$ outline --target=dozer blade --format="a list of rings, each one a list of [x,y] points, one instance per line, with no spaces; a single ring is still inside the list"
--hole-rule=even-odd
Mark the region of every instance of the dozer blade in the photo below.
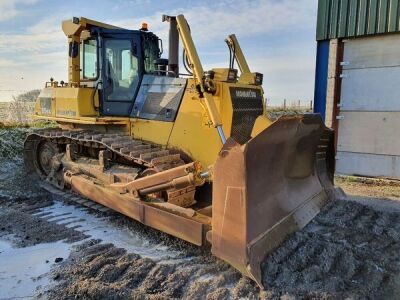
[[[212,253],[231,264],[240,271],[254,280],[262,287],[261,263],[267,254],[282,243],[289,234],[303,227],[316,216],[332,195],[333,189],[334,156],[333,149],[333,132],[326,127],[318,115],[311,114],[295,117],[285,117],[278,120],[244,145],[237,144],[233,139],[229,139],[222,149],[214,166],[212,221]]]

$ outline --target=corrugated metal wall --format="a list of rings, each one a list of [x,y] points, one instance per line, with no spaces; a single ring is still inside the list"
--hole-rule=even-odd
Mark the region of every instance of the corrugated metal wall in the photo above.
[[[318,10],[317,33],[317,40],[324,40],[328,39],[352,37],[386,33],[399,31],[400,21],[400,0],[319,0]]]

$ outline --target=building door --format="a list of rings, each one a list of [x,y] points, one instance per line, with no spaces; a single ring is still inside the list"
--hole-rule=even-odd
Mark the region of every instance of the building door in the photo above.
[[[380,177],[400,178],[400,34],[352,39],[344,42],[344,56],[342,64],[342,81],[340,105],[340,114],[338,118],[338,135],[336,172],[340,174]]]

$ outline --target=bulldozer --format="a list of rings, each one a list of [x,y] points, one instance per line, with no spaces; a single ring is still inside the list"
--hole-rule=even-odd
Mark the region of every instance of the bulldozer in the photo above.
[[[267,116],[262,74],[251,71],[235,34],[229,35],[225,40],[229,53],[227,67],[204,70],[195,46],[188,23],[183,15],[171,16],[163,15],[161,20],[169,25],[168,58],[162,58],[163,48],[162,40],[149,30],[145,22],[139,30],[129,30],[81,17],[76,17],[62,22],[62,29],[68,40],[68,82],[49,80],[36,101],[33,118],[57,122],[57,128],[35,130],[27,135],[24,145],[25,164],[29,172],[60,189],[69,190],[153,228],[196,245],[210,248],[212,254],[228,263],[262,287],[261,262],[289,235],[309,223],[332,198],[334,166],[333,132],[325,126],[320,116],[313,113],[280,118],[272,122]]]

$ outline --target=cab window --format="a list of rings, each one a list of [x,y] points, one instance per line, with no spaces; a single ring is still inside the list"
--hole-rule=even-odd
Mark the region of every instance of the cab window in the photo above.
[[[84,40],[81,44],[80,51],[81,55],[80,56],[80,64],[81,68],[80,73],[81,80],[93,80],[97,79],[98,75],[98,68],[97,45],[97,41],[94,39]]]
[[[144,59],[145,72],[148,73],[152,73],[156,71],[154,61],[160,57],[160,52],[158,44],[158,40],[152,39],[146,39],[144,45],[145,45],[144,49],[145,61]]]

